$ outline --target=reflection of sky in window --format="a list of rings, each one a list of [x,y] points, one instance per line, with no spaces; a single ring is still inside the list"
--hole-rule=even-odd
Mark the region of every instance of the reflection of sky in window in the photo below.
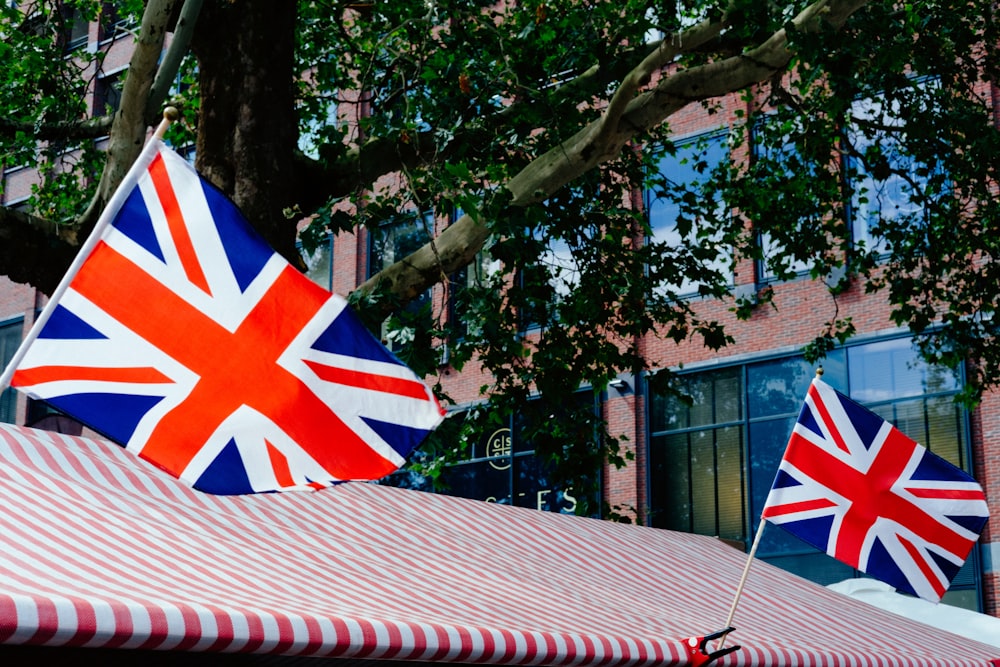
[[[562,239],[552,237],[548,239],[547,249],[541,256],[542,263],[548,268],[550,276],[550,283],[552,287],[561,298],[565,296],[579,283],[579,267],[567,243]]]
[[[326,142],[320,135],[321,131],[326,127],[336,125],[338,107],[335,98],[324,102],[326,119],[312,118],[306,119],[304,128],[300,132],[298,144],[299,149],[306,155],[314,159],[319,159],[319,147]]]
[[[955,372],[939,366],[932,367],[920,358],[911,338],[899,338],[848,348],[849,375],[851,384],[850,396],[854,399],[864,403],[871,403],[945,391],[956,391],[959,387],[959,379]]]
[[[689,234],[684,239],[677,229],[677,220],[681,213],[681,206],[676,200],[684,191],[709,180],[710,170],[729,158],[725,135],[720,133],[709,137],[675,143],[675,155],[663,154],[658,166],[658,173],[666,180],[667,192],[660,196],[653,192],[647,192],[647,212],[653,239],[676,247],[684,242],[698,243],[696,219]],[[722,249],[719,256],[711,265],[715,270],[724,270],[729,260],[729,250]],[[681,294],[697,292],[697,283],[685,280],[678,288]],[[700,172],[696,167],[702,162],[706,167]],[[720,201],[720,209],[724,209],[725,203]]]
[[[757,156],[778,159],[782,162],[796,155],[797,149],[787,136],[783,138],[779,146],[772,146],[763,138],[761,132],[754,132],[754,151]],[[768,259],[780,256],[784,251],[784,247],[774,240],[770,232],[762,230],[759,239],[763,260],[760,264],[760,279],[765,281],[776,278],[776,273],[768,264]],[[796,273],[806,273],[809,269],[809,264],[807,260],[787,258],[788,264],[788,269]],[[785,172],[790,179],[791,177],[790,169],[785,168]]]
[[[852,198],[854,240],[864,242],[867,249],[874,249],[883,253],[889,250],[884,240],[875,238],[871,228],[881,219],[896,219],[907,215],[918,214],[923,207],[909,200],[913,191],[906,179],[893,173],[883,180],[878,180],[868,173],[865,165],[855,158],[851,164],[860,172],[852,184],[854,193]],[[848,138],[856,151],[863,153],[873,146],[878,146],[891,169],[906,171],[918,185],[923,185],[927,178],[915,175],[916,164],[912,157],[902,153],[899,138],[891,132],[891,128],[900,128],[904,121],[898,116],[899,106],[895,101],[888,105],[880,98],[868,98],[854,102],[852,106],[852,117],[859,123],[867,122],[890,129],[864,133],[859,124],[848,129]]]

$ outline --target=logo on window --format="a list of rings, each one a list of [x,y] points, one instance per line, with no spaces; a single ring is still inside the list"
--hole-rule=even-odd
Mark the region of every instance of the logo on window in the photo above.
[[[485,456],[491,458],[489,462],[492,467],[498,470],[507,470],[511,465],[509,457],[511,452],[511,430],[508,428],[502,428],[490,435],[485,444]],[[495,457],[508,457],[506,460],[491,460]]]

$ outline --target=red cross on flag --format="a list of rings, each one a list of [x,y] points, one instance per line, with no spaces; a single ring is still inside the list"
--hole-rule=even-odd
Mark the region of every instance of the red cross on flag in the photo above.
[[[151,140],[106,210],[104,220],[67,277],[69,281],[47,310],[7,372],[11,385],[51,404],[202,491],[231,494],[326,486],[338,481],[377,479],[395,470],[443,417],[442,409],[428,387],[366,331],[343,299],[317,286],[272,250],[250,227],[233,204],[203,180],[186,161],[155,138]]]
[[[905,436],[891,424],[817,379],[812,382],[761,516],[781,526],[836,559],[904,591],[937,603],[966,559],[989,517],[983,489],[968,474]]]

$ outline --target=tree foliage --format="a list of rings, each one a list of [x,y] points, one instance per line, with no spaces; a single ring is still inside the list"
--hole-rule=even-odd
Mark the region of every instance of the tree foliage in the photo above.
[[[411,256],[374,276],[352,296],[373,324],[387,317],[408,361],[424,373],[437,368],[433,347],[448,339],[455,366],[477,358],[490,373],[484,387],[500,411],[539,409],[541,425],[554,405],[524,400],[537,392],[564,409],[567,390],[585,385],[602,391],[616,375],[652,370],[641,341],[653,336],[721,348],[731,341],[722,323],[704,319],[678,286],[694,282],[703,296],[726,300],[737,315],[748,316],[769,294],[731,295],[731,264],[746,258],[759,259],[778,280],[808,271],[836,292],[857,281],[890,300],[895,321],[919,334],[928,359],[953,367],[972,361],[970,397],[1000,381],[996,310],[1000,279],[997,189],[1000,137],[992,116],[998,34],[991,8],[968,1],[815,0],[811,2],[595,0],[417,0],[274,3],[222,0],[118,3],[137,19],[138,52],[158,53],[168,29],[177,52],[158,69],[133,62],[118,113],[84,109],[80,79],[100,71],[103,50],[63,57],[67,7],[96,18],[102,2],[38,0],[0,8],[0,148],[5,166],[34,165],[43,177],[30,202],[30,214],[0,209],[0,272],[50,290],[108,195],[171,83],[170,100],[182,109],[184,121],[172,130],[172,141],[197,144],[197,167],[232,197],[275,247],[294,259],[298,220],[314,220],[300,237],[307,247],[322,236],[426,210],[454,222]],[[690,157],[704,177],[692,185],[664,179],[653,167],[675,149],[670,120],[693,104],[718,117],[735,160],[722,166]],[[601,459],[623,464],[627,451],[585,410],[548,422],[542,453],[560,459],[566,478],[587,479]],[[654,238],[634,194],[644,190],[670,201],[681,211],[674,240]],[[435,284],[446,291],[461,319],[402,307]],[[852,322],[841,319],[819,333],[807,351],[819,355],[854,332]],[[725,116],[722,101],[741,98],[735,122]],[[859,238],[852,225],[863,210],[870,234]],[[358,107],[365,109],[359,126],[341,122]]]

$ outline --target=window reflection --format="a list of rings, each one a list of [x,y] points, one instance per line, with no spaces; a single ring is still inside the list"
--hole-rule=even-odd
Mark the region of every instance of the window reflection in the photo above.
[[[650,397],[649,490],[652,526],[743,541],[747,547],[759,524],[760,515],[816,367],[799,355],[680,375],[677,386],[692,402],[653,393]],[[962,384],[960,376],[951,370],[929,366],[919,358],[911,338],[895,338],[835,350],[823,361],[824,380],[862,403],[921,444],[963,470],[969,468],[966,412],[953,401]],[[854,571],[780,529],[764,530],[757,556],[823,585],[855,576]],[[951,586],[951,601],[975,599],[976,563],[971,558]]]

